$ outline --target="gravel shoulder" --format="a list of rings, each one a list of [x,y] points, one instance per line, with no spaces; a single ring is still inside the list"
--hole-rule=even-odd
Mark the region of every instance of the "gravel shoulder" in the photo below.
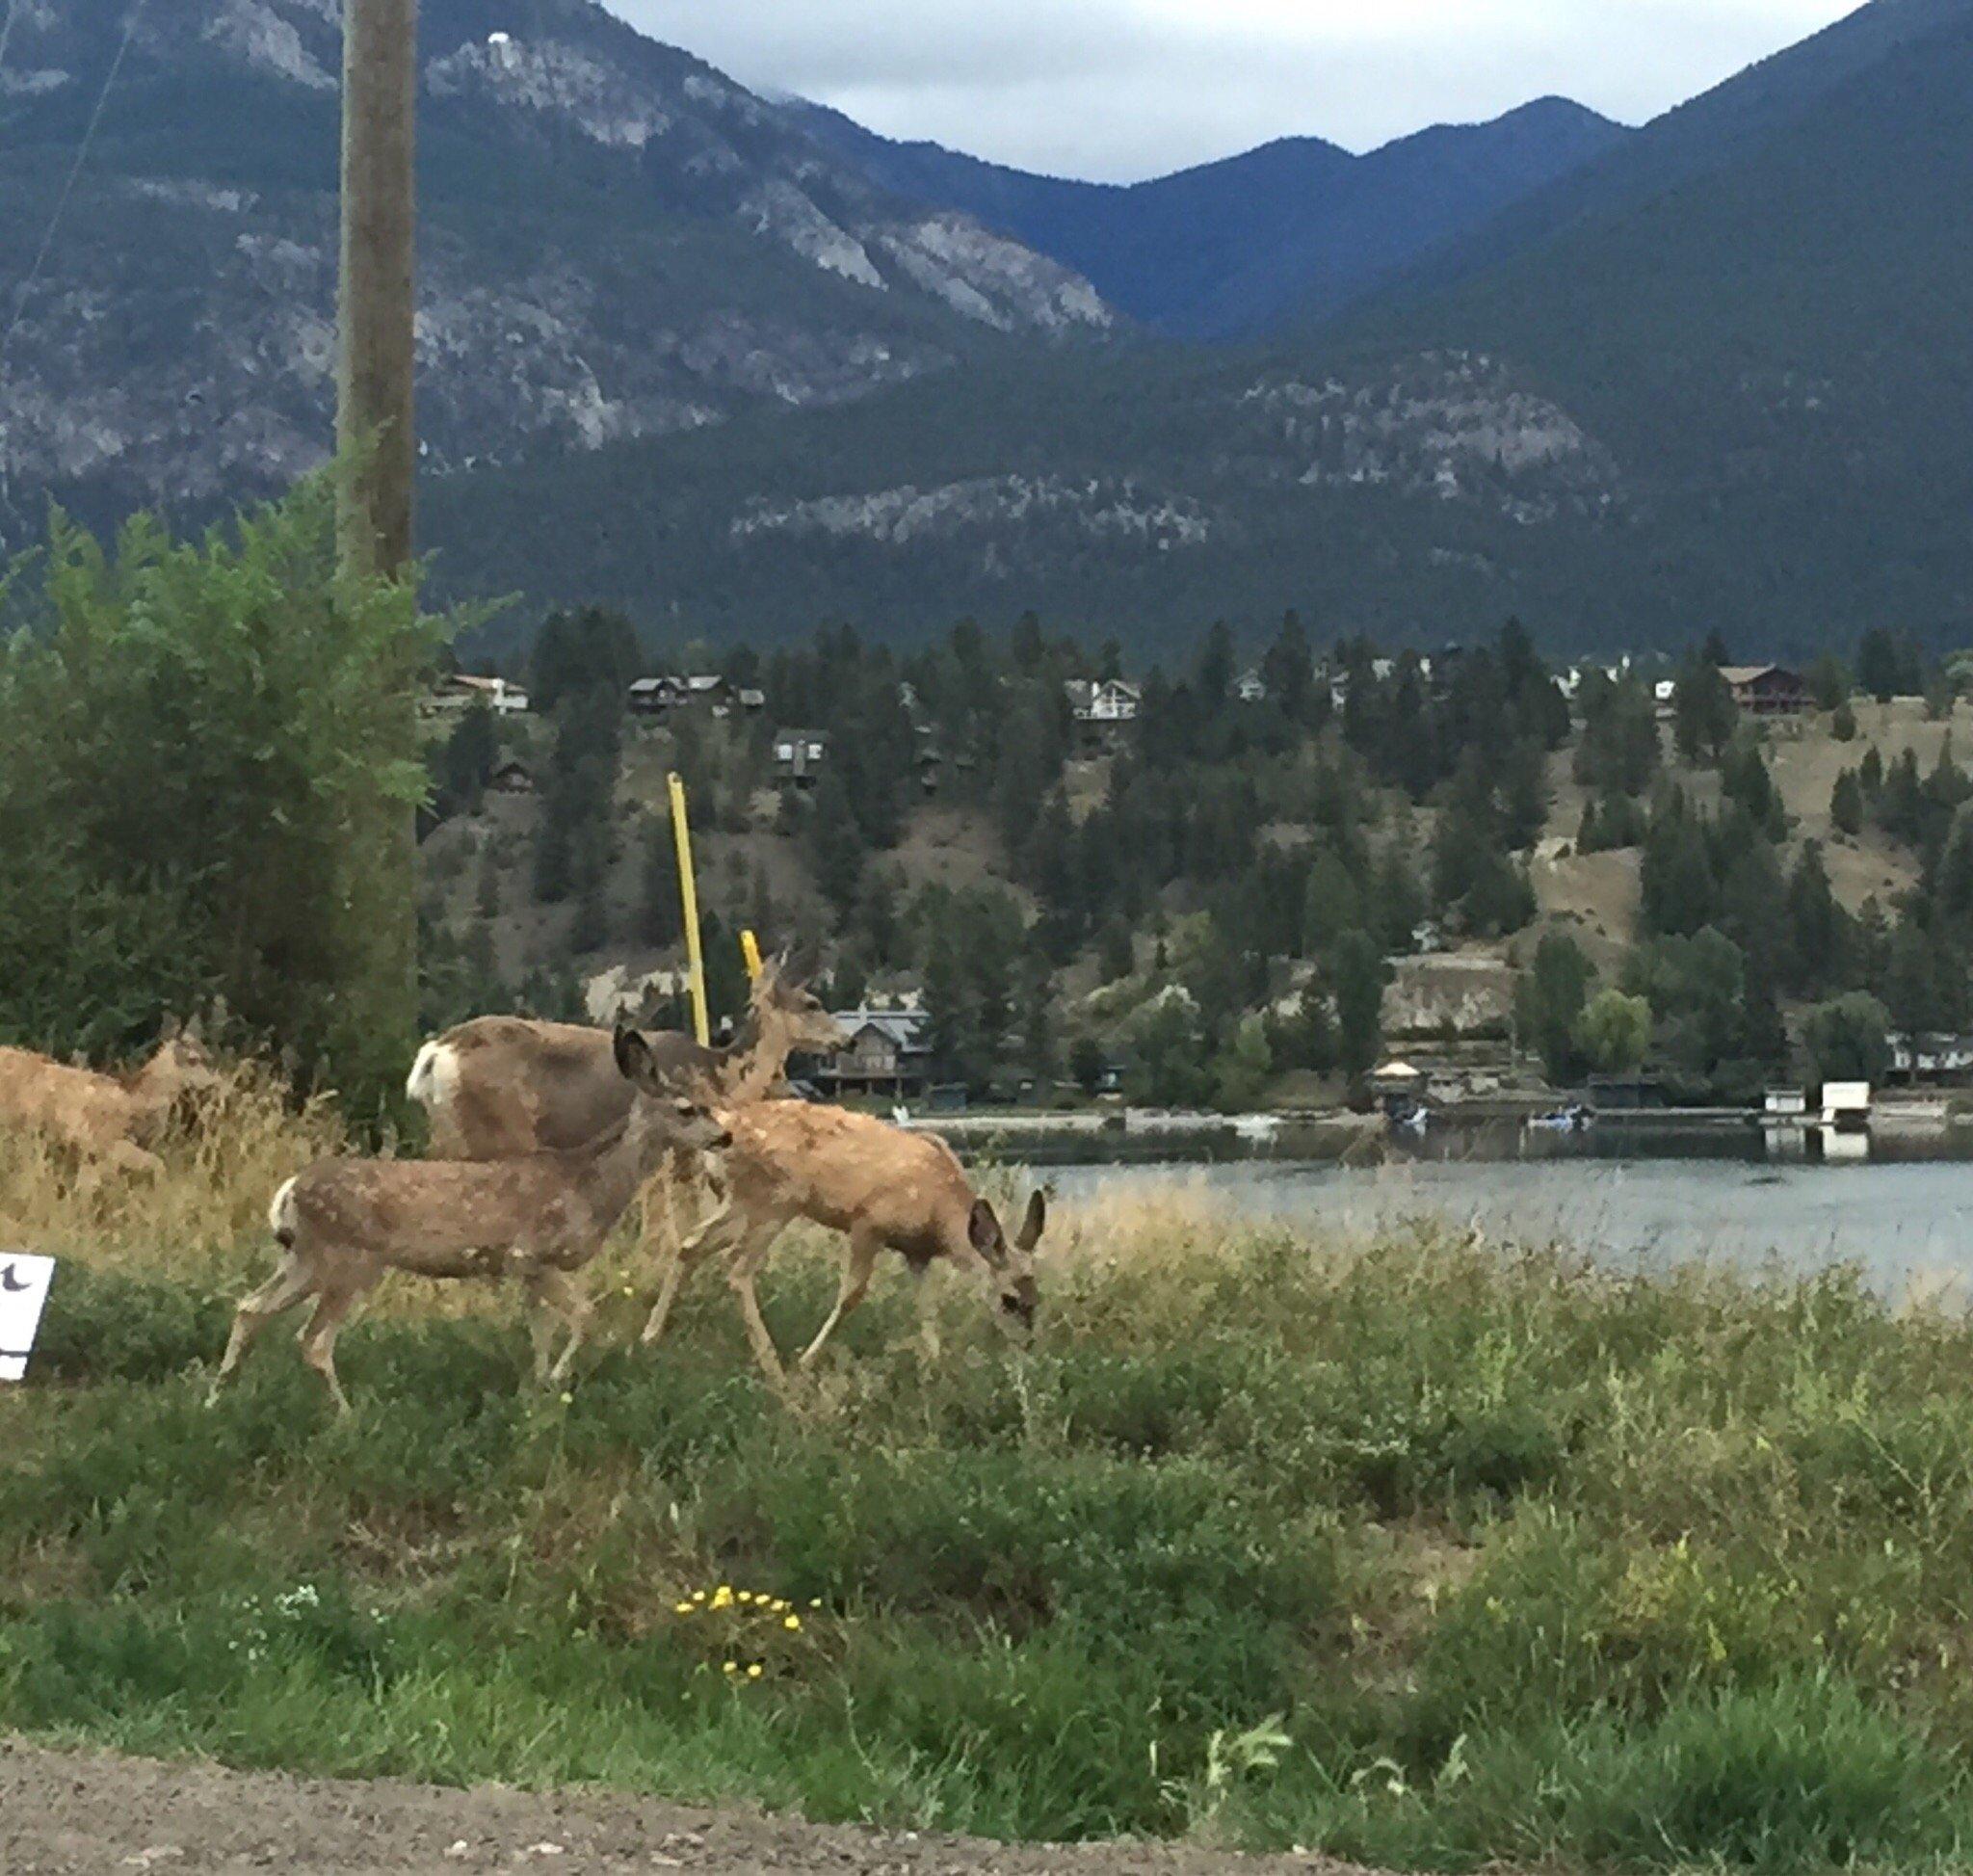
[[[829,1872],[831,1876],[970,1876],[1054,1872],[1076,1876],[1369,1876],[1369,1872],[1322,1858],[1245,1859],[1181,1848],[1122,1845],[1069,1848],[1016,1848],[964,1839],[819,1827],[753,1814],[695,1811],[627,1795],[590,1791],[538,1794],[494,1787],[456,1790],[391,1781],[328,1781],[44,1749],[0,1740],[0,1869],[12,1876],[93,1876],[95,1872],[149,1869],[166,1876],[275,1869],[338,1876],[402,1876],[402,1872],[564,1871]]]

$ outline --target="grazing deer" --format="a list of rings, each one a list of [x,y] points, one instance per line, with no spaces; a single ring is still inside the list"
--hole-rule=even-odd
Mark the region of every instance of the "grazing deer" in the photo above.
[[[157,1176],[164,1164],[150,1149],[164,1131],[180,1097],[218,1086],[222,1078],[198,1037],[197,1022],[183,1031],[170,1021],[158,1048],[141,1068],[120,1077],[63,1064],[46,1056],[13,1047],[0,1047],[0,1127],[40,1131],[71,1147],[85,1158],[102,1160],[134,1174]]]
[[[623,1118],[632,1095],[616,1067],[610,1030],[503,1017],[472,1018],[423,1045],[410,1071],[406,1093],[428,1111],[434,1158],[486,1160],[579,1146]],[[817,998],[789,979],[781,960],[765,964],[753,988],[748,1017],[731,1046],[710,1048],[676,1031],[650,1034],[645,1041],[657,1073],[676,1087],[698,1085],[734,1104],[760,1099],[777,1089],[791,1053],[838,1049],[847,1039]]]
[[[752,1349],[764,1372],[777,1384],[784,1378],[780,1358],[761,1314],[755,1289],[757,1274],[776,1239],[790,1222],[802,1218],[848,1236],[836,1304],[798,1364],[809,1369],[844,1320],[865,1298],[879,1254],[886,1248],[899,1253],[918,1277],[940,1259],[980,1272],[1003,1311],[1030,1329],[1038,1301],[1031,1256],[1045,1226],[1045,1200],[1034,1192],[1021,1229],[1011,1245],[992,1207],[976,1194],[953,1149],[935,1137],[908,1133],[867,1115],[798,1101],[766,1100],[722,1112],[732,1140],[723,1162],[727,1190],[722,1208],[686,1241],[669,1269],[642,1339],[648,1346],[662,1334],[683,1273],[710,1255],[723,1255]]]
[[[566,1377],[583,1339],[592,1307],[571,1276],[591,1263],[661,1157],[677,1150],[719,1151],[729,1142],[726,1128],[701,1102],[671,1090],[649,1041],[634,1029],[619,1028],[613,1041],[618,1072],[633,1093],[626,1114],[584,1147],[487,1162],[375,1160],[346,1157],[320,1161],[281,1185],[270,1207],[270,1225],[284,1256],[272,1279],[241,1302],[212,1392],[215,1399],[263,1328],[278,1314],[312,1297],[315,1308],[301,1335],[303,1361],[322,1376],[339,1412],[349,1411],[333,1363],[334,1339],[351,1309],[392,1270],[439,1279],[516,1278],[529,1293],[537,1379],[553,1385]],[[559,1358],[549,1361],[556,1316],[568,1332]]]

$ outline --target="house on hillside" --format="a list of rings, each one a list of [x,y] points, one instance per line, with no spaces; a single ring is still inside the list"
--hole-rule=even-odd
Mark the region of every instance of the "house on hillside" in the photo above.
[[[1235,685],[1235,695],[1239,701],[1250,705],[1265,702],[1269,695],[1267,683],[1257,669],[1250,669],[1239,677]]]
[[[538,789],[532,768],[517,758],[509,758],[498,765],[489,777],[487,786],[490,791],[503,796],[517,797],[533,796]]]
[[[1914,1081],[1924,1079],[1963,1079],[1973,1074],[1973,1035],[1945,1033],[1908,1034],[1895,1031],[1889,1039],[1892,1070]]]
[[[1744,714],[1759,718],[1792,717],[1808,711],[1811,703],[1806,683],[1799,674],[1777,665],[1722,667],[1722,674],[1731,691],[1734,701]]]
[[[637,679],[628,686],[627,704],[631,714],[655,717],[667,715],[683,698],[681,681],[671,676],[661,675]]]
[[[817,786],[829,755],[829,739],[823,731],[790,727],[776,730],[772,741],[776,781],[780,785],[809,792]]]
[[[1100,680],[1071,679],[1065,686],[1073,719],[1079,726],[1097,730],[1109,729],[1135,722],[1142,706],[1142,689],[1120,679]]]
[[[928,1084],[930,1066],[930,1019],[922,1008],[865,1008],[834,1014],[834,1018],[851,1039],[844,1048],[819,1066],[810,1078],[824,1094],[837,1097],[859,1095],[902,1098],[922,1093]]]

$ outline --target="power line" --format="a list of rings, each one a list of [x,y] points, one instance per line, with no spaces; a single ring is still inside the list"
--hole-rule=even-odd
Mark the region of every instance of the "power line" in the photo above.
[[[31,268],[17,291],[13,312],[4,335],[0,335],[0,371],[4,371],[8,352],[25,314],[27,302],[48,257],[60,225],[105,112],[107,102],[148,0],[133,0],[123,32],[86,127],[73,163],[64,182]],[[10,36],[16,0],[10,0],[7,28]],[[5,36],[0,36],[0,52],[4,52]]]

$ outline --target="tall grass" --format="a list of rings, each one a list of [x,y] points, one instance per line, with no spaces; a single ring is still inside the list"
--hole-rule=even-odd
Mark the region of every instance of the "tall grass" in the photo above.
[[[34,1385],[0,1401],[0,1723],[42,1735],[341,1773],[613,1784],[1014,1837],[1152,1834],[1325,1848],[1399,1867],[1959,1868],[1972,1840],[1973,1330],[1957,1315],[1887,1308],[1848,1273],[1758,1281],[1704,1271],[1616,1278],[1565,1252],[1502,1253],[1426,1231],[1349,1250],[1220,1220],[1195,1194],[1152,1206],[1065,1208],[1043,1262],[1046,1309],[1037,1345],[1016,1350],[962,1284],[941,1295],[943,1359],[926,1362],[901,1270],[846,1330],[840,1358],[783,1404],[756,1382],[722,1284],[702,1282],[655,1358],[629,1349],[641,1280],[625,1252],[604,1279],[610,1339],[567,1403],[524,1392],[525,1336],[504,1305],[440,1315],[415,1298],[345,1335],[342,1368],[357,1413],[338,1425],[285,1345],[266,1347],[219,1411],[197,1404],[234,1288],[261,1258],[257,1207],[325,1123],[265,1115],[236,1163],[178,1142],[164,1231],[145,1229],[147,1200],[105,1200],[76,1226]],[[827,1305],[832,1262],[798,1240],[766,1285],[768,1316],[788,1344]],[[800,1621],[727,1598],[720,1587],[783,1600]]]

